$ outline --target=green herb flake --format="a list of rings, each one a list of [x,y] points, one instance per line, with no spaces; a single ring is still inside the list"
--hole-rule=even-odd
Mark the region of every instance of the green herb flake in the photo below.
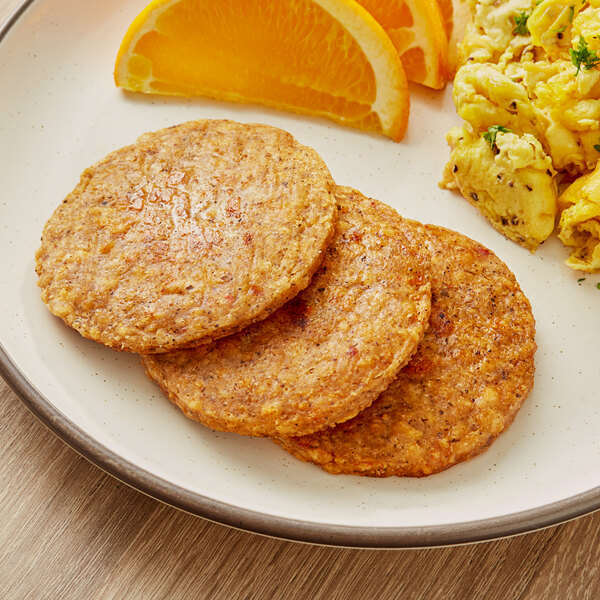
[[[513,30],[513,34],[518,35],[529,35],[529,30],[527,26],[527,22],[530,15],[523,11],[518,15],[514,15],[514,20],[515,26]]]
[[[593,148],[598,152],[600,152],[600,144],[597,144],[593,145]]]
[[[498,125],[493,125],[488,128],[486,132],[482,133],[482,137],[490,144],[490,148],[494,149],[496,143],[496,139],[498,132],[508,133],[512,131],[504,126]]]
[[[581,278],[576,281],[579,283],[580,283],[586,280],[585,276],[584,278]]]
[[[596,284],[596,288],[600,290],[600,282]]]
[[[571,23],[572,24],[574,16],[575,7],[572,5],[570,5],[569,8],[569,23]]]
[[[576,50],[570,49],[569,51],[573,65],[577,68],[576,75],[578,75],[582,67],[586,70],[590,70],[600,64],[600,59],[595,51],[590,51],[586,41],[583,36],[580,35],[577,48]]]

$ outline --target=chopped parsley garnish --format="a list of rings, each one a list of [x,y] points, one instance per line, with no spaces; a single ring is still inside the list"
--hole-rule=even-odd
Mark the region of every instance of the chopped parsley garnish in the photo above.
[[[571,23],[572,24],[574,16],[575,7],[572,5],[570,5],[569,8],[569,23]]]
[[[527,26],[527,21],[530,15],[523,11],[518,15],[514,15],[514,20],[515,26],[513,30],[513,34],[518,35],[529,35],[529,30]]]
[[[576,75],[578,75],[582,67],[586,70],[590,70],[600,64],[600,58],[595,51],[590,51],[586,41],[580,34],[577,49],[569,49],[573,65],[577,68]]]
[[[600,152],[600,144],[597,144],[593,145],[593,148],[598,152]]]
[[[586,280],[586,278],[581,278],[577,280],[578,283],[582,282]]]
[[[597,289],[599,289],[600,291],[600,282],[596,284]]]
[[[504,126],[498,125],[493,125],[488,128],[486,132],[482,133],[482,137],[489,143],[491,148],[493,149],[496,143],[496,139],[498,132],[508,133],[512,131]]]

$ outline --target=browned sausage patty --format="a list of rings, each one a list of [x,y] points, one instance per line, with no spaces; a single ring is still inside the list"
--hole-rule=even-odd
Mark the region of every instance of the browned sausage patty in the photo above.
[[[36,266],[43,299],[53,313],[87,337],[116,349],[143,353],[158,352],[195,345],[199,339],[220,337],[266,316],[307,286],[323,255],[323,251],[332,234],[335,211],[334,185],[327,168],[315,151],[299,144],[289,133],[266,125],[204,120],[182,124],[141,136],[135,144],[113,152],[83,173],[79,185],[59,206],[44,228]]]
[[[499,434],[509,426],[532,387],[534,377],[535,325],[530,306],[509,269],[489,250],[462,235],[437,227],[425,226],[429,233],[432,258],[432,302],[430,326],[415,355],[388,389],[370,406],[353,419],[328,430],[307,436],[276,440],[282,447],[299,458],[319,465],[329,472],[377,476],[425,476],[477,455],[489,446]]]
[[[335,233],[324,260],[308,288],[268,318],[236,334],[196,349],[142,357],[146,369],[184,413],[212,428],[257,436],[305,434],[353,417],[376,398],[390,383],[415,350],[427,325],[430,306],[430,289],[428,267],[422,254],[423,233],[388,207],[347,188],[338,188],[336,193],[339,210]]]

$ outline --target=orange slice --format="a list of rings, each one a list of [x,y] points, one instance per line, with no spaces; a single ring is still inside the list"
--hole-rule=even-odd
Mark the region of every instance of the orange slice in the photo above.
[[[449,79],[453,78],[458,66],[459,58],[458,48],[464,36],[467,27],[472,18],[471,7],[470,9],[469,0],[437,0],[442,13],[449,44],[449,68],[448,75]]]
[[[448,43],[443,16],[437,0],[357,0],[383,27],[399,53],[408,79],[432,88],[439,89],[443,88],[448,77]]]
[[[190,96],[202,95],[229,101],[256,103],[297,112],[328,117],[346,125],[379,132],[399,141],[405,133],[409,111],[408,87],[402,64],[391,42],[379,24],[353,0],[154,0],[135,19],[123,39],[115,64],[115,83],[124,89],[137,92]]]

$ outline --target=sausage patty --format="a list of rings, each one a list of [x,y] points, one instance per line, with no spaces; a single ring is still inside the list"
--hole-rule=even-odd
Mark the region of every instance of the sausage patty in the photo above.
[[[185,123],[141,136],[135,144],[116,151],[83,172],[79,185],[66,197],[45,226],[36,264],[42,296],[51,311],[84,336],[116,349],[144,353],[161,352],[217,338],[263,318],[307,286],[322,257],[332,233],[335,210],[334,185],[327,168],[315,151],[298,143],[289,133],[266,125],[204,120]]]
[[[490,250],[460,234],[434,226],[427,226],[432,264],[432,301],[430,325],[415,355],[397,378],[378,399],[355,418],[337,426],[312,435],[276,440],[283,448],[302,460],[313,462],[330,472],[375,476],[425,476],[442,470],[481,453],[509,426],[532,387],[534,378],[535,326],[530,305],[509,269]]]
[[[347,188],[337,188],[338,217],[334,236],[322,264],[308,288],[265,320],[204,347],[143,357],[146,370],[185,414],[215,429],[259,436],[304,434],[318,430],[353,417],[372,402],[391,382],[416,349],[427,325],[430,307],[430,288],[427,258],[423,254],[423,237],[420,231],[390,208]]]

